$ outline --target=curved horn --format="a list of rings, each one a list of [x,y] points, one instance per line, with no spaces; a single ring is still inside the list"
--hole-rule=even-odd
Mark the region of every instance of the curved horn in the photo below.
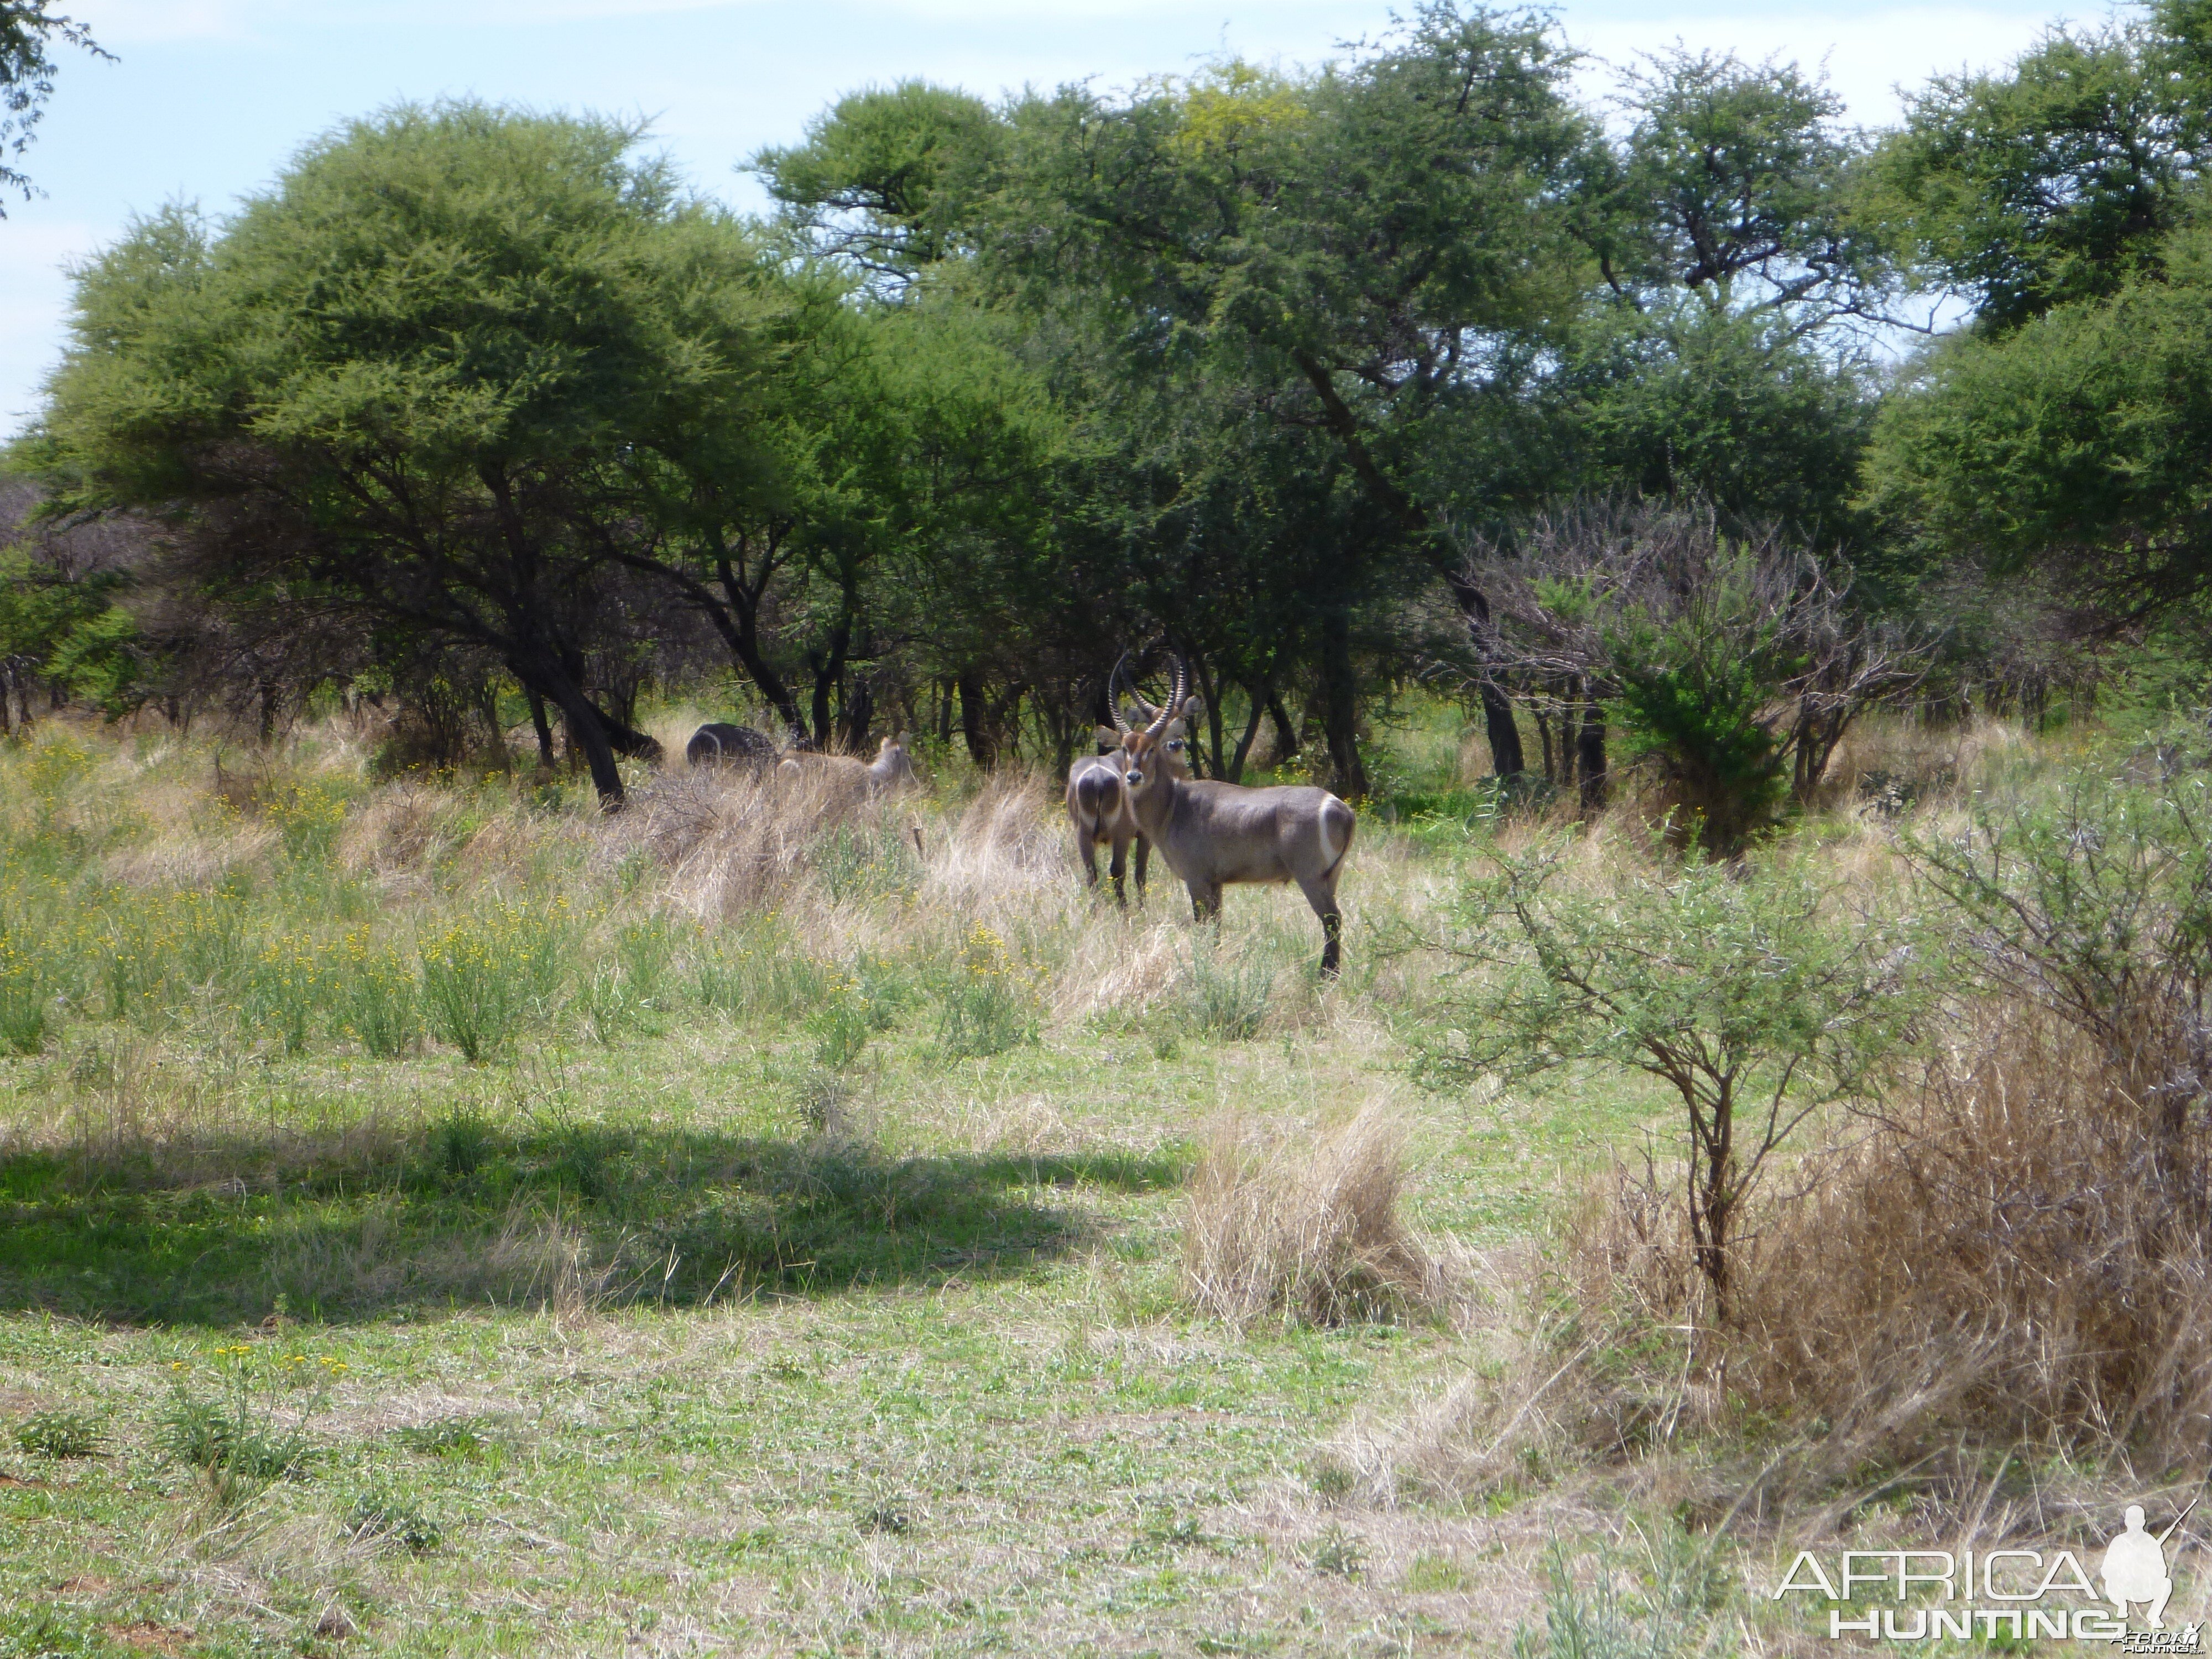
[[[1156,738],[1163,733],[1168,723],[1179,714],[1188,696],[1188,670],[1180,654],[1175,654],[1170,697],[1165,705],[1158,708],[1147,729]]]
[[[1115,731],[1126,736],[1130,729],[1121,715],[1118,687],[1128,659],[1128,653],[1125,651],[1110,674],[1107,689],[1109,718]]]

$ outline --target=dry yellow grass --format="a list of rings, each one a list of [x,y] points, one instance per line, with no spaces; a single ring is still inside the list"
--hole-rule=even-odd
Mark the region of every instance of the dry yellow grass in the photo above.
[[[1401,1213],[1406,1127],[1388,1103],[1374,1100],[1346,1122],[1314,1136],[1268,1133],[1237,1117],[1218,1121],[1187,1183],[1182,1265],[1187,1294],[1199,1309],[1242,1328],[1271,1318],[1321,1325],[1374,1316],[1449,1317],[1455,1305],[1455,1286],[1444,1261],[1408,1229]]]

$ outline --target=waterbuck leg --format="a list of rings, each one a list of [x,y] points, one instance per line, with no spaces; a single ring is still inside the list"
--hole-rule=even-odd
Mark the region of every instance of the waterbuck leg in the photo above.
[[[1149,841],[1140,836],[1135,838],[1135,882],[1139,904],[1142,903],[1147,879],[1149,856]]]
[[[1322,977],[1334,977],[1339,972],[1340,956],[1341,916],[1336,900],[1334,881],[1300,882],[1301,890],[1323,926],[1325,940],[1320,970]]]
[[[1193,902],[1195,920],[1201,923],[1210,920],[1215,922],[1218,934],[1221,918],[1221,889],[1218,884],[1190,883],[1188,887]]]
[[[1117,838],[1112,844],[1109,870],[1118,904],[1126,909],[1127,902],[1124,879],[1127,865],[1127,842]]]
[[[1094,889],[1098,885],[1100,878],[1096,858],[1094,845],[1088,834],[1079,829],[1078,835],[1079,848],[1086,872],[1088,885]]]

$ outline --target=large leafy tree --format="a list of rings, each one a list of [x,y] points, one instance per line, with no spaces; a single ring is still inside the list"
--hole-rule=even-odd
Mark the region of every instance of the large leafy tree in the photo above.
[[[2062,304],[1998,339],[1961,336],[1930,355],[1883,413],[1870,473],[1872,497],[1901,533],[1917,538],[1928,562],[1965,556],[2000,577],[2035,571],[2059,579],[2101,627],[2143,622],[2212,589],[2212,482],[2203,461],[2212,446],[2212,226],[2191,225],[2160,245],[2158,277],[2140,274],[2112,296]]]
[[[635,156],[638,132],[617,125],[457,105],[398,107],[311,145],[270,191],[215,230],[178,211],[141,224],[80,277],[71,349],[52,386],[47,440],[80,503],[143,505],[169,518],[210,596],[264,605],[276,593],[364,617],[410,639],[486,653],[562,713],[605,800],[621,799],[617,754],[651,749],[593,692],[590,666],[603,570],[652,524],[639,522],[631,458],[641,441],[682,441],[692,463],[740,492],[759,477],[754,434],[773,419],[781,359],[807,314],[736,221],[684,200],[663,166]]]
[[[2090,33],[2055,33],[2002,75],[1936,82],[1882,155],[1882,185],[1926,267],[1978,301],[1976,326],[1930,349],[1886,403],[1870,463],[1869,495],[1914,568],[1965,562],[2002,578],[2028,575],[2069,597],[2073,625],[2103,633],[2184,611],[2212,584],[2212,545],[2203,459],[2212,439],[2212,386],[2204,368],[2212,338],[2212,234],[2200,173],[2212,125],[2212,8],[2201,0],[2161,0],[2143,16]]]
[[[1586,264],[1564,199],[1594,131],[1564,93],[1568,64],[1540,17],[1422,9],[1382,51],[1357,62],[1296,79],[1228,62],[1188,82],[1152,85],[1118,100],[1074,87],[1020,101],[982,239],[984,262],[1018,304],[1087,307],[1122,342],[1133,374],[1201,375],[1285,427],[1325,434],[1392,536],[1351,543],[1302,601],[1312,618],[1324,699],[1354,698],[1351,611],[1372,575],[1364,561],[1401,556],[1452,569],[1442,504],[1414,489],[1424,434],[1485,388],[1518,343],[1545,336],[1572,307]],[[1511,714],[1492,687],[1487,693],[1493,750],[1505,771],[1519,768]],[[1364,788],[1357,750],[1332,744],[1339,787]],[[1350,732],[1350,707],[1328,710],[1332,731]]]
[[[2212,131],[2203,0],[2162,0],[2142,16],[2088,30],[2057,27],[2004,72],[1937,76],[1909,102],[1903,128],[1883,141],[1872,174],[1875,210],[1926,279],[1967,296],[1985,331],[2012,329],[2058,304],[2112,295],[2134,277],[2155,274]]]
[[[1692,295],[1705,309],[1741,316],[1766,314],[1790,337],[1810,335],[1845,319],[1882,321],[1893,277],[1882,238],[1856,209],[1854,175],[1864,153],[1863,138],[1842,125],[1843,102],[1823,81],[1788,63],[1747,64],[1733,55],[1674,50],[1656,54],[1625,76],[1620,101],[1630,125],[1588,188],[1587,232],[1609,293],[1639,311],[1666,308],[1678,295]]]

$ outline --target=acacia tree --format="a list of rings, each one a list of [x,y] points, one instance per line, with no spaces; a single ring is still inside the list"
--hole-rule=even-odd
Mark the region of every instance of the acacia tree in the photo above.
[[[1961,336],[1929,352],[1882,413],[1869,471],[1874,501],[1929,564],[1962,557],[1999,578],[2045,574],[2068,591],[2078,624],[2106,635],[2181,611],[2212,589],[2212,487],[2203,462],[2212,437],[2212,225],[2191,225],[2160,245],[2158,276],[2140,276],[2111,296],[2060,304],[2001,337]]]
[[[1187,83],[1152,85],[1119,101],[1074,87],[1013,106],[1001,183],[982,210],[981,259],[1014,304],[1091,307],[1127,347],[1131,374],[1200,373],[1285,426],[1325,434],[1395,534],[1393,546],[1440,571],[1453,565],[1435,503],[1413,493],[1413,457],[1425,430],[1486,386],[1499,354],[1567,311],[1585,264],[1563,205],[1564,188],[1593,131],[1564,95],[1567,62],[1540,18],[1468,13],[1442,4],[1424,7],[1383,50],[1355,63],[1297,79],[1226,63]],[[1356,699],[1351,609],[1364,578],[1350,548],[1326,577],[1299,597],[1313,621],[1324,699]],[[1518,769],[1518,738],[1502,697],[1485,696],[1500,770]],[[1339,758],[1337,787],[1357,792],[1365,781],[1355,751]],[[1330,723],[1348,731],[1352,710],[1331,705]]]
[[[616,755],[654,750],[597,692],[590,669],[602,574],[618,546],[643,533],[623,462],[638,434],[696,422],[726,454],[741,453],[760,415],[781,345],[804,311],[762,272],[755,246],[737,222],[683,200],[664,166],[632,159],[638,131],[612,124],[458,105],[398,107],[313,145],[231,222],[213,230],[178,210],[140,224],[79,278],[71,345],[46,413],[47,441],[78,505],[139,505],[167,517],[207,594],[249,601],[271,586],[434,642],[484,652],[560,711],[605,802],[623,797]]]
[[[2088,31],[2057,27],[2003,72],[1936,76],[1908,103],[1903,128],[1884,140],[1874,161],[1870,207],[1925,283],[1968,295],[1984,332],[2009,330],[2057,305],[2112,295],[2130,279],[2156,274],[2165,237],[2179,225],[2212,130],[2204,0],[2159,0],[2144,15]]]
[[[1581,1062],[1645,1074],[1671,1090],[1683,1109],[1684,1208],[1691,1266],[1710,1291],[1718,1320],[1730,1317],[1747,1203],[1792,1133],[1829,1105],[1869,1106],[1880,1100],[1887,1063],[1926,1005],[1939,955],[1921,949],[1911,927],[1890,918],[1841,915],[1843,898],[1800,860],[1741,871],[1693,855],[1676,868],[1611,864],[1597,891],[1561,880],[1565,848],[1557,839],[1521,854],[1494,853],[1492,870],[1468,884],[1460,905],[1461,930],[1439,943],[1484,971],[1467,977],[1444,1009],[1444,1035],[1421,1054],[1419,1071],[1431,1081],[1518,1080]]]

